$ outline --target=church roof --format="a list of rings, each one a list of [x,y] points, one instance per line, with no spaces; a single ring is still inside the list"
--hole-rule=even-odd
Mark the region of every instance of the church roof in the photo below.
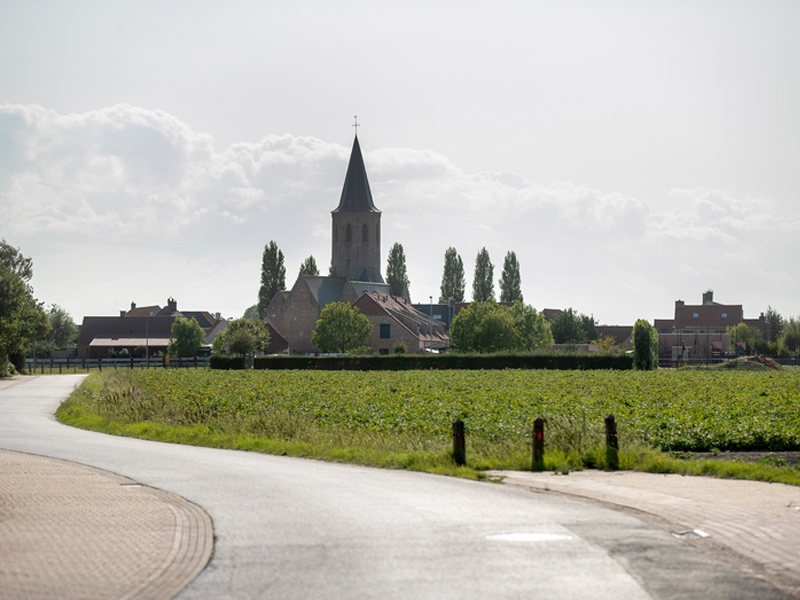
[[[372,196],[357,136],[354,141],[350,159],[347,170],[339,205],[333,212],[380,212],[374,205]]]

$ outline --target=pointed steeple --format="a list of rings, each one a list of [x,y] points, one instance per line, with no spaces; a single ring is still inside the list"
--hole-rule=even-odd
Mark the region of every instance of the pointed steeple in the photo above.
[[[333,212],[380,212],[374,204],[358,139],[356,134],[347,170],[339,205]]]

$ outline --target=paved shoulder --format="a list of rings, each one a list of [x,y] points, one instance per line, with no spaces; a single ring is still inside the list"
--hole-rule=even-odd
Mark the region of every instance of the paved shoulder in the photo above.
[[[727,551],[727,558],[740,567],[755,573],[800,599],[800,487],[761,482],[622,471],[613,472],[595,471],[577,471],[565,476],[544,473],[496,471],[491,476],[501,477],[506,483],[541,490],[547,490],[600,501],[657,516],[674,535],[693,541],[696,546],[714,552]]]
[[[101,470],[55,459],[0,450],[0,598],[63,598],[112,598],[171,599],[198,575],[209,561],[213,546],[213,532],[210,518],[201,508],[175,495],[140,485],[132,480]]]

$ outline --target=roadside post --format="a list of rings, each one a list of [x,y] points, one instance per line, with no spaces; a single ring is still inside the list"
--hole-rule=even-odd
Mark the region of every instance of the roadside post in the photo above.
[[[453,438],[453,456],[454,460],[457,465],[466,465],[465,433],[464,432],[464,424],[460,419],[456,419],[452,424]]]
[[[615,419],[613,415],[607,415],[604,420],[605,421],[606,441],[606,454],[608,466],[609,469],[615,470],[619,468],[619,464],[617,427]]]
[[[532,471],[544,471],[544,419],[538,417],[534,420],[533,431],[533,446]]]

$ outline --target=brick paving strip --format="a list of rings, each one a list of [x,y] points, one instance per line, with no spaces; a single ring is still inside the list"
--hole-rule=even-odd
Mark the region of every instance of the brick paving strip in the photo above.
[[[97,598],[164,600],[174,597],[201,572],[210,559],[213,548],[213,529],[210,517],[199,507],[175,495],[141,485],[130,479],[94,468],[50,458],[0,450],[0,599],[27,600]]]
[[[793,596],[800,598],[800,487],[774,483],[623,471],[611,472],[586,470],[558,476],[552,473],[492,471],[488,475],[510,484],[538,491],[549,491],[595,500],[651,517],[653,522],[699,547],[728,560],[737,566],[765,579]]]

